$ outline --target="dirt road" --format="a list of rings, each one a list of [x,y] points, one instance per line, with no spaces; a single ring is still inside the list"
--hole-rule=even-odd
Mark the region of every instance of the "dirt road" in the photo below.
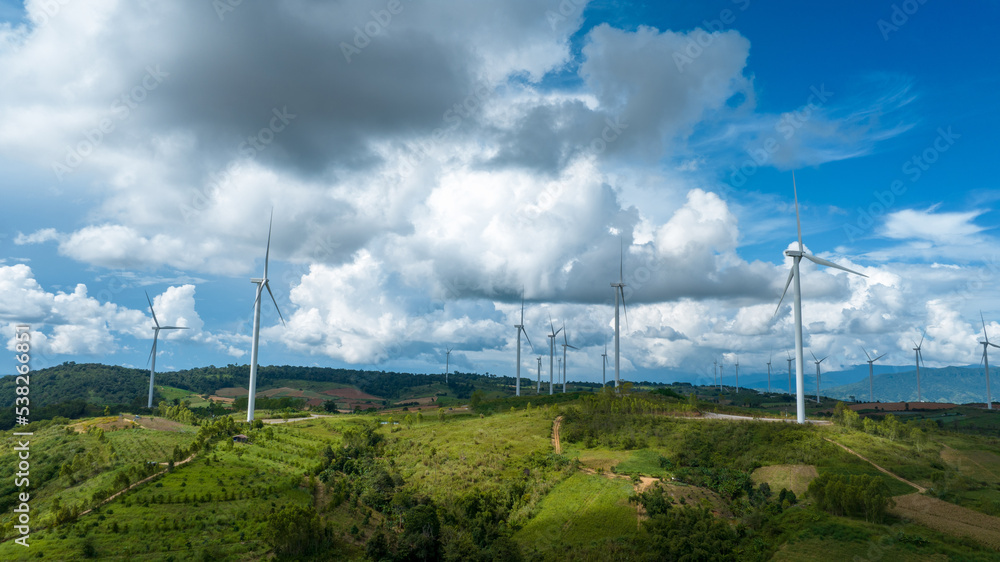
[[[916,489],[922,494],[926,492],[926,488],[922,487],[899,476],[882,467],[848,447],[840,443],[824,437],[824,440],[839,446],[848,452],[867,462],[880,471]]]
[[[558,416],[554,421],[553,426],[553,435],[552,440],[555,454],[561,454],[561,447],[559,433],[561,422],[563,418],[562,416]]]

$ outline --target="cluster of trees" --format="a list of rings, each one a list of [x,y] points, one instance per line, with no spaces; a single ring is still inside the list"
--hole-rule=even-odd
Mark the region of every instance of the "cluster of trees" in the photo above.
[[[891,414],[886,414],[880,422],[869,417],[861,418],[857,412],[849,408],[843,402],[838,402],[834,408],[833,419],[834,423],[850,430],[860,430],[872,435],[880,436],[894,441],[898,438],[906,438],[910,432],[910,427],[902,422],[895,416]]]
[[[884,523],[889,508],[894,505],[889,488],[881,478],[867,475],[845,476],[826,473],[810,482],[808,493],[815,501],[818,508],[833,514],[842,516],[861,517],[872,523]]]

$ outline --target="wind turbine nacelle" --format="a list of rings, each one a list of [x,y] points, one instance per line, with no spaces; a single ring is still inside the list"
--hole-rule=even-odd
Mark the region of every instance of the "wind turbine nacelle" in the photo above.
[[[795,250],[786,250],[783,254],[789,257],[801,257],[805,254],[804,253],[803,251]]]
[[[262,283],[266,280],[262,278],[251,278],[250,281],[251,283],[255,283],[257,284]]]

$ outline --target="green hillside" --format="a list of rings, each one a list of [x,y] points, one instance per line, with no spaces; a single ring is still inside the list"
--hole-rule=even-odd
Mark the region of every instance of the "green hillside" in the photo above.
[[[624,391],[476,400],[476,412],[394,412],[381,415],[337,415],[288,423],[250,425],[228,416],[205,417],[179,406],[165,407],[138,420],[123,416],[37,422],[19,429],[31,432],[31,548],[15,544],[17,442],[9,432],[0,444],[0,559],[7,560],[482,560],[782,560],[867,558],[876,543],[884,560],[997,560],[1000,543],[1000,439],[944,432],[928,420],[862,419],[838,407],[834,426],[708,419],[698,414],[716,406],[671,393]],[[796,493],[781,488],[796,473]],[[249,443],[233,442],[238,432],[249,436]]]
[[[973,403],[986,403],[986,382],[984,370],[958,367],[921,369],[921,397],[924,402],[946,402],[958,404]],[[916,370],[903,372],[878,374],[873,379],[874,399],[883,402],[917,402]],[[866,378],[861,381],[846,385],[823,389],[824,395],[848,401],[851,395],[860,401],[869,401],[869,382]],[[1000,389],[999,381],[993,379],[994,390]],[[1000,396],[994,394],[994,401],[999,400]]]

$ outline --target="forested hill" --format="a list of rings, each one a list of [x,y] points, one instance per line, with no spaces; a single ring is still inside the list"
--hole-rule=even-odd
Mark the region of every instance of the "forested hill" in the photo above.
[[[97,405],[127,405],[134,408],[145,406],[148,389],[148,370],[89,363],[83,364],[69,362],[61,365],[31,372],[31,407],[35,408],[73,402]],[[419,375],[404,373],[313,367],[283,366],[261,366],[258,371],[258,388],[263,389],[284,380],[299,380],[338,383],[352,385],[367,393],[389,399],[399,398],[412,388],[444,381],[444,375]],[[156,383],[188,390],[200,394],[210,394],[224,387],[248,387],[249,365],[229,365],[225,367],[212,366],[173,372],[156,373]],[[513,378],[493,377],[482,375],[452,373],[449,378],[450,387],[460,395],[469,395],[473,389],[484,385],[513,384]],[[12,406],[15,396],[15,376],[0,377],[0,407]]]
[[[960,404],[986,401],[986,381],[983,368],[947,367],[945,368],[921,368],[921,397],[923,401],[946,402]],[[904,401],[909,402],[917,401],[917,382],[915,369],[903,372],[878,374],[873,379],[874,396],[876,400],[884,402]],[[864,380],[846,385],[823,389],[823,394],[834,398],[848,399],[852,396],[859,400],[867,401],[869,397],[869,382],[867,376]],[[998,388],[995,383],[996,379],[994,374],[994,388]],[[993,399],[997,398],[996,392]]]

